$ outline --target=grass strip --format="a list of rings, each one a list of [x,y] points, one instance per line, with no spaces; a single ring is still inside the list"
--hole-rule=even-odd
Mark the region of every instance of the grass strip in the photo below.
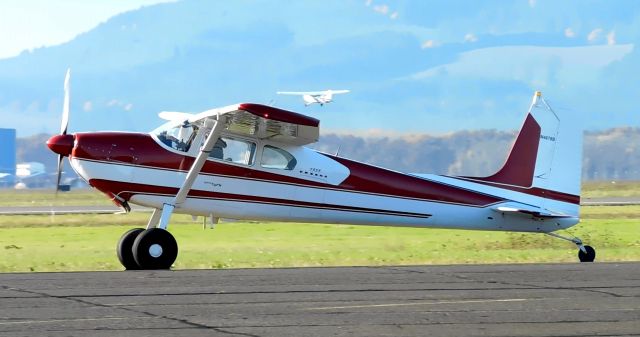
[[[195,223],[187,216],[177,215],[169,228],[179,242],[180,252],[174,269],[318,266],[445,264],[569,262],[577,262],[577,249],[573,244],[539,234],[386,227],[317,224],[232,222],[218,224],[214,230],[203,230],[201,224]],[[115,253],[115,246],[122,233],[133,225],[100,225],[96,226],[62,227],[53,226],[39,227],[0,228],[0,272],[43,271],[122,270]],[[571,232],[598,249],[597,261],[640,261],[640,233],[637,219],[586,219]],[[140,222],[134,226],[144,226]]]

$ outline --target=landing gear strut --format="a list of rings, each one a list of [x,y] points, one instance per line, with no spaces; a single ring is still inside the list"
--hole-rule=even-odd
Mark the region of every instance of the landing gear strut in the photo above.
[[[206,138],[188,172],[182,185],[172,200],[164,203],[161,208],[155,208],[148,223],[146,231],[140,228],[131,230],[125,233],[118,244],[117,251],[120,261],[127,270],[136,269],[169,269],[177,257],[178,247],[175,238],[166,230],[173,211],[181,205],[185,200],[204,164],[226,124],[226,117],[218,115],[215,120],[207,119],[201,131],[205,135],[207,129],[210,131]]]
[[[545,234],[561,239],[572,242],[578,246],[579,250],[578,255],[580,262],[594,262],[596,255],[596,250],[592,247],[587,245],[583,245],[582,240],[576,237],[572,238],[567,237],[551,232]]]

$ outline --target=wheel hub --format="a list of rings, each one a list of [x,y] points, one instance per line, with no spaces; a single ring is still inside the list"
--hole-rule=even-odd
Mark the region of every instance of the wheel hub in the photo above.
[[[162,247],[158,244],[154,244],[149,247],[149,253],[151,257],[157,258],[161,256],[163,251]]]

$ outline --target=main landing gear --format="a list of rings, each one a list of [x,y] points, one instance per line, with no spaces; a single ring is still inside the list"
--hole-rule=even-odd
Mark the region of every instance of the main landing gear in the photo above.
[[[579,249],[578,253],[578,257],[581,262],[594,262],[596,255],[596,250],[592,247],[587,245],[583,245],[582,240],[576,237],[572,238],[567,237],[551,232],[545,234],[565,240],[572,242],[577,245]]]
[[[211,119],[205,120],[204,127],[199,131],[205,133],[210,130],[187,174],[183,183],[173,199],[164,203],[161,208],[155,208],[147,225],[147,229],[136,228],[124,233],[117,246],[117,254],[120,261],[127,270],[138,269],[169,269],[177,257],[178,247],[175,238],[166,230],[171,216],[175,208],[183,204],[191,188],[226,124],[226,117],[218,115],[215,120]]]
[[[120,261],[127,270],[146,270],[169,269],[177,257],[178,251],[177,243],[173,236],[167,231],[161,228],[153,228],[147,229],[137,228],[125,232],[118,243],[117,248],[117,254]]]

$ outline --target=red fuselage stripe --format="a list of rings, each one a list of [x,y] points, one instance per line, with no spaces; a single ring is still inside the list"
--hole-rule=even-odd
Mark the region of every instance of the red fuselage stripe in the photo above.
[[[320,203],[274,198],[216,192],[197,190],[191,190],[188,194],[188,198],[194,198],[216,200],[270,204],[275,205],[316,209],[322,209],[363,213],[367,213],[422,218],[428,218],[432,216],[431,214],[423,213],[405,212],[389,210]],[[173,197],[178,192],[178,188],[142,184],[130,183],[98,179],[91,179],[89,184],[104,192],[110,192],[128,200],[134,195],[138,194],[153,195],[159,195]]]
[[[548,199],[569,203],[579,205],[580,203],[580,196],[536,187],[523,187],[511,185],[507,185],[480,180],[476,179],[465,177],[448,176],[451,178],[467,181],[480,184],[504,189],[508,190],[527,194]]]

